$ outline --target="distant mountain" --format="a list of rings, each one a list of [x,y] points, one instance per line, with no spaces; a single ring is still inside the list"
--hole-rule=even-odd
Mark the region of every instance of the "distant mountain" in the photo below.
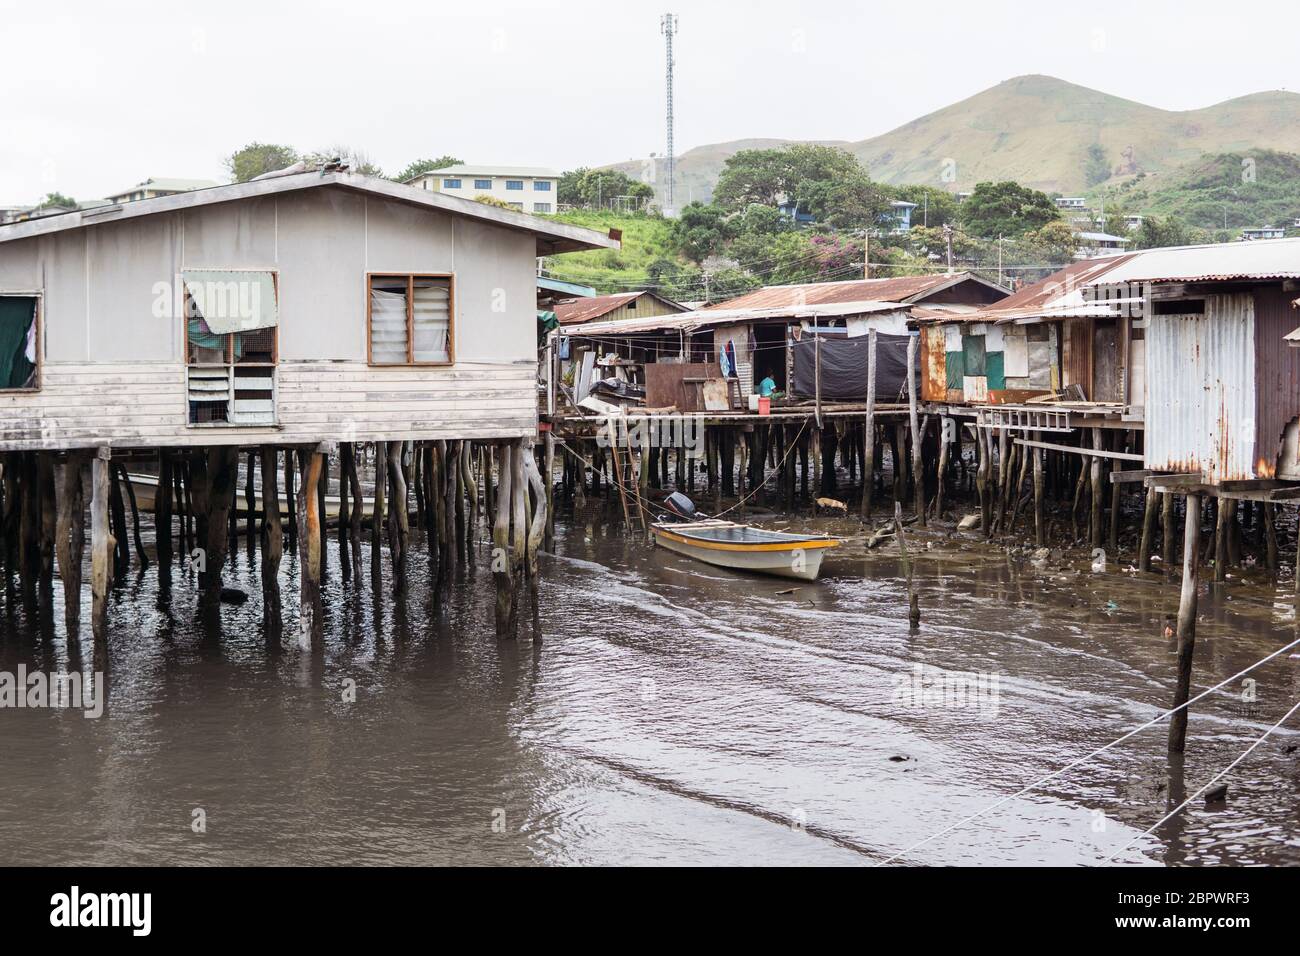
[[[855,142],[835,142],[859,157],[874,179],[893,184],[927,183],[956,191],[969,191],[977,182],[1009,179],[1049,192],[1079,194],[1119,185],[1141,173],[1162,174],[1194,162],[1206,154],[1239,153],[1256,148],[1300,153],[1300,94],[1281,91],[1256,93],[1193,111],[1165,111],[1040,74],[1014,78],[876,137]],[[678,157],[678,205],[691,196],[708,199],[725,159],[740,149],[780,146],[790,140],[764,139],[715,144],[690,150]],[[632,174],[644,168],[642,160],[617,165]]]

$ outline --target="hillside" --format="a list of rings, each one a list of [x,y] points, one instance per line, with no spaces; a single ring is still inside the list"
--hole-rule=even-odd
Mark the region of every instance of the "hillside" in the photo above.
[[[1300,155],[1264,150],[1248,150],[1206,156],[1168,173],[1139,176],[1106,193],[1107,207],[1124,211],[1175,217],[1187,225],[1212,231],[1271,226],[1290,227],[1293,220],[1300,215]]]
[[[1300,94],[1279,91],[1252,94],[1193,111],[1166,111],[1043,75],[1016,77],[879,136],[842,145],[859,158],[876,180],[894,184],[927,183],[965,192],[981,181],[1010,179],[1051,193],[1082,194],[1099,185],[1116,185],[1141,173],[1165,173],[1199,160],[1205,154],[1233,153],[1256,148],[1300,153]],[[679,187],[688,197],[707,198],[726,158],[740,149],[782,145],[785,140],[748,140],[698,147],[678,159]],[[954,160],[956,179],[948,183],[942,176],[947,159]],[[629,171],[643,169],[641,160],[617,165]]]
[[[556,220],[606,233],[611,227],[622,231],[622,248],[569,253],[547,259],[548,273],[562,279],[593,287],[601,294],[626,290],[650,282],[650,264],[666,259],[676,263],[680,261],[670,239],[670,222],[657,216],[620,214],[610,211],[574,211],[555,216]]]

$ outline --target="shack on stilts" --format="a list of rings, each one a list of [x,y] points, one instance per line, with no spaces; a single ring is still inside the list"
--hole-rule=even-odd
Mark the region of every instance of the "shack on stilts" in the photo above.
[[[72,644],[79,629],[85,502],[90,514],[92,622],[97,658],[107,645],[109,591],[131,564],[148,562],[138,514],[153,512],[160,594],[170,582],[176,554],[197,574],[203,610],[215,615],[223,596],[223,570],[238,534],[260,536],[263,610],[268,646],[279,647],[282,613],[279,579],[286,538],[299,552],[297,633],[306,649],[320,640],[330,524],[337,526],[338,568],[345,582],[360,586],[363,539],[369,519],[375,591],[382,587],[381,540],[391,556],[392,589],[402,594],[413,522],[438,542],[439,569],[472,553],[480,493],[508,520],[501,586],[513,593],[540,533],[520,522],[546,520],[545,496],[525,461],[537,431],[536,258],[575,250],[619,247],[618,241],[599,233],[350,172],[340,164],[293,168],[244,183],[89,209],[0,227],[0,513],[5,602],[52,626],[54,567],[63,581],[65,624]],[[491,447],[510,495],[491,494],[483,448]]]

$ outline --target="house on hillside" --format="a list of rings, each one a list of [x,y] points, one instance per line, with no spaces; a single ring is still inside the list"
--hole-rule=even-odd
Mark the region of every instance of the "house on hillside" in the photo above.
[[[517,166],[485,166],[460,164],[422,173],[406,181],[406,185],[451,196],[473,200],[483,197],[495,199],[520,212],[548,214],[557,212],[559,172],[548,168]]]
[[[1092,259],[1102,256],[1115,254],[1123,251],[1131,241],[1127,238],[1113,235],[1105,232],[1087,231],[1081,231],[1075,234],[1080,244],[1075,254],[1075,259]]]
[[[188,179],[151,177],[141,183],[105,197],[107,203],[124,203],[169,196],[201,189],[206,189],[220,185],[217,181],[205,179]]]
[[[1242,230],[1241,239],[1245,241],[1249,241],[1273,239],[1280,239],[1285,237],[1285,229],[1282,227],[1261,227],[1259,228],[1247,228]]]
[[[110,447],[143,448],[532,436],[536,428],[536,256],[619,246],[617,241],[587,230],[330,167],[313,171],[105,206],[0,227],[0,451]]]

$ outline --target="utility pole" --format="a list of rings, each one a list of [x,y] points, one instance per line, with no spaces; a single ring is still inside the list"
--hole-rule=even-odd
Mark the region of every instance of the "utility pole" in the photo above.
[[[869,239],[869,228],[864,229],[864,279],[871,279],[870,266]]]
[[[1003,238],[1002,234],[999,234],[998,239],[998,284],[1003,285]]]
[[[661,33],[665,36],[666,50],[666,119],[667,141],[667,176],[665,214],[672,216],[675,212],[674,182],[675,176],[674,126],[674,98],[673,85],[675,61],[673,51],[673,39],[677,29],[677,15],[669,13],[661,16]]]
[[[952,275],[953,271],[953,257],[952,240],[953,230],[951,224],[945,224],[943,228],[946,245],[947,273]]]

